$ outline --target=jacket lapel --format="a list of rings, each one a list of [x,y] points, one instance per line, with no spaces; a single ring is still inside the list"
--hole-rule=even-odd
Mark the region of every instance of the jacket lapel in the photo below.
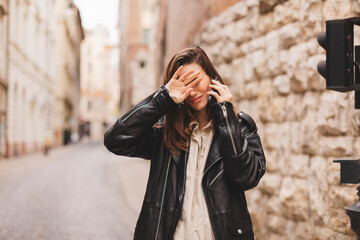
[[[190,140],[188,140],[187,143],[187,147],[186,151],[177,151],[176,153],[171,155],[174,160],[177,165],[179,165],[180,160],[182,160],[187,161],[189,150],[190,144]]]
[[[221,158],[222,155],[221,155],[219,143],[218,138],[219,136],[215,130],[215,132],[209,151],[205,166],[204,172],[206,172],[208,169],[210,167],[217,161]]]

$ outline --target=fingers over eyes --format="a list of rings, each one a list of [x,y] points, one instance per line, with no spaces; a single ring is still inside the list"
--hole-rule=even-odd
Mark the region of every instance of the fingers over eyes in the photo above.
[[[191,75],[194,71],[195,70],[190,70],[186,72],[180,76],[178,80],[182,82],[187,79],[189,75]]]
[[[180,72],[183,68],[183,66],[180,66],[176,71],[173,76],[174,79],[178,79],[178,78],[180,74]]]
[[[190,88],[191,88],[198,84],[202,79],[202,77],[198,77],[192,81],[187,85],[186,86]]]
[[[183,83],[186,85],[198,78],[199,78],[200,72],[195,72],[193,73],[186,78]]]

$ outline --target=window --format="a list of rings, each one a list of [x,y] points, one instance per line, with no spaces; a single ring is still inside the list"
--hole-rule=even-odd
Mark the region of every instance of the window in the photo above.
[[[143,43],[147,45],[150,43],[150,30],[148,29],[143,29]]]

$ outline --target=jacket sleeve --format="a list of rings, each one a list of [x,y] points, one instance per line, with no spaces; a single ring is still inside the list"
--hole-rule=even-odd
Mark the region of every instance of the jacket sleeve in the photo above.
[[[255,123],[250,116],[242,112],[236,116],[233,109],[233,105],[229,102],[224,102],[222,103],[216,103],[212,105],[212,114],[215,124],[215,129],[219,134],[221,151],[224,156],[224,163],[226,172],[242,190],[247,190],[256,186],[265,172],[265,165],[266,161],[259,135],[257,133],[257,129]]]
[[[147,159],[151,159],[156,132],[160,130],[152,126],[164,115],[168,112],[168,110],[176,104],[169,95],[165,87],[163,86],[135,106],[128,112],[117,120],[111,128],[104,134],[104,144],[109,151],[117,155],[121,155],[133,157],[138,157]]]

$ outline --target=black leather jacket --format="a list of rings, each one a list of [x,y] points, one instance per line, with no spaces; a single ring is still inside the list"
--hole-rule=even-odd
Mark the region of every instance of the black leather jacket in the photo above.
[[[108,150],[118,155],[151,159],[151,164],[148,182],[142,208],[135,230],[134,239],[145,240],[155,240],[172,239],[181,213],[185,190],[187,154],[186,150],[170,156],[163,143],[163,128],[152,127],[173,107],[178,107],[171,98],[163,85],[161,88],[134,107],[117,121],[105,134],[104,143]],[[215,127],[215,132],[207,158],[202,184],[204,194],[214,235],[216,240],[243,239],[254,239],[251,220],[247,207],[244,191],[255,187],[265,172],[265,158],[255,123],[247,114],[241,113],[235,116],[231,102],[214,103],[211,108]]]

